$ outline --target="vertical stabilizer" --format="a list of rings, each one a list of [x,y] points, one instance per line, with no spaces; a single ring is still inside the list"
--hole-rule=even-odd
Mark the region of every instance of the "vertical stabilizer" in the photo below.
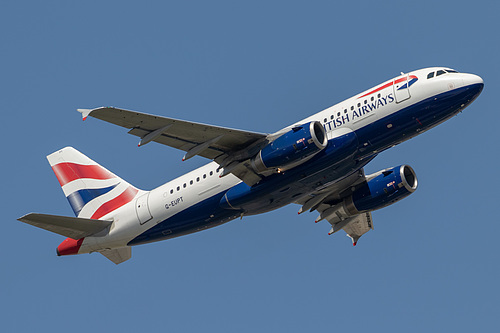
[[[81,218],[98,219],[132,201],[140,191],[122,179],[109,171],[70,146],[46,156],[76,216]]]

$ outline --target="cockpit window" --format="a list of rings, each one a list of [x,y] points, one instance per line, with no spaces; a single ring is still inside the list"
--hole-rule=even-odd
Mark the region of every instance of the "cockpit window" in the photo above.
[[[459,73],[458,71],[451,69],[441,69],[443,70],[439,70],[436,72],[431,72],[427,75],[427,79],[430,79],[436,76],[436,77],[444,74],[451,73]]]

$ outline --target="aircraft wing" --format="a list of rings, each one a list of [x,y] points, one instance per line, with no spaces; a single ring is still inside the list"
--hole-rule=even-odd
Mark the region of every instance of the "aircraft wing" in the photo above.
[[[363,213],[349,219],[350,221],[346,223],[343,229],[352,240],[354,246],[361,236],[367,232],[373,229],[372,217],[370,212],[366,212],[368,213]],[[335,229],[336,224],[332,224],[332,229]]]
[[[321,189],[298,201],[297,203],[302,205],[299,214],[308,210],[310,211],[317,210],[320,214],[316,220],[318,222],[324,219],[328,221],[332,226],[329,235],[337,232],[343,229],[352,240],[354,246],[361,236],[373,228],[372,218],[371,213],[363,213],[347,218],[343,218],[335,214],[331,213],[334,206],[342,202],[343,198],[348,196],[353,191],[352,189],[366,181],[364,170],[360,169],[359,171],[354,173],[335,183],[328,185]]]
[[[181,120],[110,107],[102,107],[94,109],[78,109],[84,120],[89,116],[130,129],[128,133],[140,137],[139,147],[152,141],[185,151],[184,161],[196,155],[202,156],[215,161],[225,169],[223,174],[232,173],[249,185],[253,185],[262,178],[251,169],[249,159],[258,152],[261,146],[265,144],[268,135],[260,133],[240,130]]]

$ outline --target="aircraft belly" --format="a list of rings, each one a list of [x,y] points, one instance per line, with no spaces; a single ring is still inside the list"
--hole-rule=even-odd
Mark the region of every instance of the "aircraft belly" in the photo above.
[[[244,205],[239,209],[234,210],[221,208],[220,202],[227,191],[223,191],[185,209],[157,224],[130,241],[127,245],[135,245],[174,238],[217,226],[244,215],[253,215],[274,210],[294,202],[299,198],[330,182],[334,181],[363,167],[365,163],[360,164],[351,159],[348,163],[343,163],[336,168],[329,168],[305,175],[301,172],[290,173],[289,177],[281,179],[277,178],[264,184],[255,192],[249,195]],[[248,186],[241,182],[238,186]]]
[[[133,239],[126,245],[136,245],[173,238],[192,233],[223,224],[241,215],[239,212],[225,210],[219,207],[219,202],[225,191],[223,191],[185,209],[159,223]]]
[[[292,183],[288,186],[283,187],[271,192],[267,195],[261,197],[249,203],[243,207],[245,210],[245,215],[255,215],[271,211],[295,202],[300,198],[339,180],[355,172],[363,167],[367,163],[359,163],[352,159],[350,162],[343,165],[326,169]]]

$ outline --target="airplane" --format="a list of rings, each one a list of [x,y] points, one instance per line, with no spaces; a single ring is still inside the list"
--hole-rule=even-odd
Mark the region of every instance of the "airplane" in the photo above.
[[[78,110],[84,120],[89,116],[129,129],[128,133],[140,137],[139,147],[152,141],[185,151],[183,161],[199,155],[213,161],[150,191],[138,189],[73,148],[67,147],[46,156],[76,217],[29,213],[18,220],[68,237],[57,247],[57,256],[98,252],[116,264],[131,259],[131,246],[169,239],[215,227],[235,219],[268,212],[293,203],[300,205],[299,213],[318,211],[315,222],[324,221],[331,225],[330,235],[343,229],[356,245],[360,237],[373,228],[372,212],[392,204],[410,195],[417,189],[418,182],[414,169],[405,164],[385,169],[366,176],[363,168],[381,152],[420,134],[458,114],[478,97],[484,85],[481,77],[444,67],[432,67],[404,73],[271,134],[240,130],[175,119],[111,107]]]

